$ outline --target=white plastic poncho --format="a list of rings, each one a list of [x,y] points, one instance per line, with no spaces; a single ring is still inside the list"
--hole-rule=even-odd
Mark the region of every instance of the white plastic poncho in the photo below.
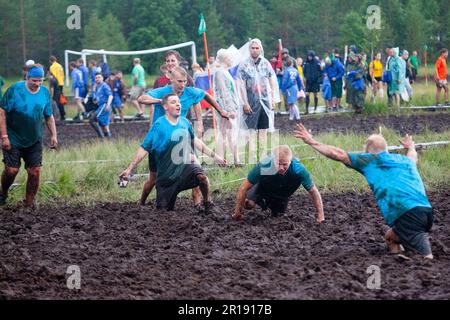
[[[217,112],[217,126],[220,131],[224,131],[227,130],[232,136],[235,142],[239,134],[239,129],[245,129],[239,110],[242,109],[239,98],[235,82],[228,69],[231,65],[233,61],[233,52],[229,49],[220,49],[217,53],[217,67],[214,74],[213,83],[213,90],[215,98],[219,104],[225,111],[234,115],[234,118],[228,120],[221,118]]]
[[[249,114],[244,113],[242,108],[238,111],[242,113],[243,119],[248,129],[257,129],[257,127],[261,112],[265,112],[269,119],[269,125],[268,132],[274,132],[274,115],[273,106],[280,101],[279,90],[275,73],[269,61],[264,58],[263,49],[260,39],[251,39],[248,44],[247,56],[239,65],[237,76],[238,90],[242,106],[249,105],[253,112]],[[256,43],[262,48],[259,56],[255,61],[250,55],[250,45]]]

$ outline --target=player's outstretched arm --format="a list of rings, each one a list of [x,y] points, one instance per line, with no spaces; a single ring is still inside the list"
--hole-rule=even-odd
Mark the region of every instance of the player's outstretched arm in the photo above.
[[[415,148],[415,144],[412,138],[412,136],[409,136],[407,133],[406,136],[402,139],[399,140],[399,141],[406,150],[407,148],[407,152],[406,156],[416,163],[418,162],[418,156],[417,152]]]
[[[119,176],[120,177],[126,180],[127,180],[131,172],[142,160],[148,153],[144,148],[140,147],[139,147],[138,151],[137,151],[133,160],[129,165]]]
[[[351,165],[351,162],[347,152],[339,148],[333,146],[327,145],[320,143],[313,139],[312,134],[305,128],[303,124],[297,124],[294,132],[294,136],[302,140],[323,155],[333,160],[342,162],[347,165]]]
[[[225,166],[227,163],[227,161],[221,157],[216,153],[205,145],[203,141],[196,137],[195,136],[194,144],[195,148],[201,152],[204,153],[210,157],[215,160],[215,162],[221,165]]]

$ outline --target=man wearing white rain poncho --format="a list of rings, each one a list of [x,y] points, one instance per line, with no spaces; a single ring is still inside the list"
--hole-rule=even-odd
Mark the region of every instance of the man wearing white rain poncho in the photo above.
[[[241,109],[238,93],[233,79],[228,69],[232,64],[232,54],[230,50],[224,49],[220,49],[217,53],[216,61],[219,65],[215,72],[213,84],[214,96],[219,104],[229,115],[229,119],[222,119],[221,117],[217,117],[217,126],[219,131],[217,152],[222,158],[226,158],[225,153],[227,142],[233,156],[234,163],[237,167],[240,165],[237,142],[242,122],[242,117],[238,117],[238,110]]]
[[[239,110],[243,115],[243,121],[249,131],[249,155],[256,154],[255,149],[255,135],[259,141],[260,159],[266,154],[267,130],[274,131],[274,112],[275,104],[280,102],[279,90],[276,76],[269,61],[264,58],[262,45],[260,39],[254,39],[249,41],[249,49],[250,57],[242,61],[239,66],[237,73],[237,81],[239,94],[243,108]]]

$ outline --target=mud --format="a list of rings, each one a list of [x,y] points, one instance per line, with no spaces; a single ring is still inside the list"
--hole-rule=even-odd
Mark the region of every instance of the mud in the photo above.
[[[304,192],[293,198],[285,215],[274,219],[268,212],[247,212],[244,221],[230,221],[234,200],[230,198],[216,199],[217,213],[205,216],[190,209],[190,199],[179,199],[175,212],[158,212],[151,204],[143,207],[133,204],[105,204],[92,207],[42,207],[31,213],[19,208],[0,209],[0,298],[7,299],[272,299],[450,299],[450,240],[449,225],[450,189],[428,194],[435,209],[435,220],[431,240],[435,261],[424,261],[416,255],[411,255],[412,260],[406,261],[388,253],[383,238],[386,228],[372,195],[351,193],[323,195],[327,222],[320,226],[315,223],[312,202]],[[72,265],[79,265],[81,273],[81,290],[67,289],[67,268]],[[370,266],[380,267],[381,288],[377,290],[367,288],[367,282],[371,274],[365,273]]]
[[[450,117],[450,112],[436,112],[419,114],[392,116],[369,116],[349,114],[332,114],[324,116],[311,116],[305,117],[301,120],[313,133],[334,132],[351,132],[363,134],[370,134],[378,131],[380,126],[384,126],[392,129],[402,135],[407,134],[416,134],[421,133],[426,130],[433,132],[442,132],[449,129]],[[75,144],[95,141],[97,138],[96,134],[92,128],[87,122],[81,125],[58,124],[57,128],[59,143],[62,148]],[[147,122],[129,122],[125,123],[115,123],[111,125],[111,130],[113,134],[113,139],[124,139],[125,141],[144,138],[147,132],[149,127]],[[277,116],[275,120],[275,128],[280,130],[281,134],[290,134],[294,127],[294,122],[289,121],[287,116]],[[45,144],[49,145],[49,137],[48,132],[45,128],[44,133],[44,138]],[[205,128],[212,128],[211,117],[205,120]]]

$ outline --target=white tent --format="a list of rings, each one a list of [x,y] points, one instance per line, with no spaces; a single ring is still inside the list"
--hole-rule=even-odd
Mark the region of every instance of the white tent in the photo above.
[[[69,50],[65,50],[65,62],[66,86],[70,85],[69,84],[69,54],[80,55],[83,59],[85,66],[86,64],[86,55],[98,54],[103,56],[103,61],[107,63],[107,55],[114,55],[118,56],[129,55],[140,55],[149,54],[173,50],[184,47],[191,47],[192,63],[196,63],[196,49],[195,42],[191,41],[187,42],[178,44],[154,49],[143,50],[137,51],[111,51],[103,50],[83,49],[81,52]]]

